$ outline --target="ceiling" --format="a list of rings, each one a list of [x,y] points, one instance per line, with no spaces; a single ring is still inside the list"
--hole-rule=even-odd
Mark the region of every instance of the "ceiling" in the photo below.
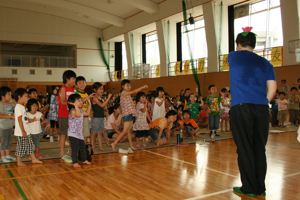
[[[0,0],[0,7],[12,8],[25,10],[35,12],[43,13],[65,18],[86,24],[100,29],[104,29],[110,26],[124,27],[126,19],[137,14],[141,12],[146,12],[151,14],[155,14],[159,12],[159,4],[167,0],[4,0]],[[229,5],[235,3],[243,1],[244,0],[222,0]],[[187,2],[196,1],[198,0],[187,0]],[[169,1],[180,1],[178,0],[168,0]]]

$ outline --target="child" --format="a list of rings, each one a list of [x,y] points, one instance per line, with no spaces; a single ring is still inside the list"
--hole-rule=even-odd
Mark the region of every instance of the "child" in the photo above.
[[[37,159],[38,158],[42,158],[45,156],[40,155],[39,150],[40,139],[40,135],[42,131],[41,126],[41,122],[45,121],[45,118],[44,118],[42,113],[38,111],[38,101],[35,99],[29,99],[27,103],[27,111],[28,109],[27,115],[29,119],[29,120],[33,120],[29,123],[29,125],[31,132],[31,136],[35,149]],[[29,156],[29,159],[31,159],[31,156]]]
[[[164,94],[165,92],[163,88],[164,87],[158,87],[156,91],[157,98],[155,98],[155,104],[154,104],[152,120],[153,121],[158,118],[161,118],[165,116],[165,98]]]
[[[57,95],[58,91],[59,88],[55,88],[53,91],[53,94],[51,95],[50,102],[50,108],[48,116],[48,118],[50,121],[50,142],[54,142],[53,136],[53,132],[55,127],[58,129],[59,128],[58,119],[58,99]]]
[[[122,131],[122,113],[121,109],[120,104],[116,103],[113,107],[109,108],[109,114],[110,114],[107,120],[106,130],[110,141],[114,142],[121,133]],[[123,142],[127,139],[127,135],[124,135],[120,140],[119,142]]]
[[[22,162],[21,158],[25,155],[30,155],[32,159],[32,163],[41,164],[43,163],[37,159],[34,154],[33,151],[34,146],[33,142],[31,138],[31,131],[29,125],[29,123],[33,121],[29,119],[28,118],[24,105],[28,100],[28,94],[25,88],[19,88],[15,91],[14,95],[15,101],[16,99],[17,104],[15,108],[15,129],[14,133],[17,138],[17,145],[15,154],[17,157],[17,166],[22,167],[27,166]]]
[[[136,148],[140,148],[139,143],[140,138],[142,138],[142,145],[143,147],[147,147],[145,143],[145,138],[148,137],[149,126],[146,119],[147,117],[151,124],[151,120],[148,112],[147,111],[147,103],[146,96],[144,92],[138,92],[136,96],[137,104],[136,108],[137,112],[137,117],[135,122],[133,126],[133,131],[136,132],[136,136],[135,134],[136,140]]]
[[[15,124],[14,115],[14,109],[15,105],[12,103],[11,93],[11,89],[8,87],[4,86],[0,88],[0,136],[1,144],[0,148],[1,156],[1,161],[6,163],[11,161],[9,160],[16,160],[16,158],[11,156],[10,153],[10,148],[13,128]]]
[[[283,86],[283,91],[285,94],[285,98],[288,99],[289,95],[289,85],[287,84],[285,79],[284,79],[282,80],[281,81],[281,85],[279,86]]]
[[[34,99],[38,100],[38,96],[37,91],[35,88],[32,88],[28,90],[28,93],[29,99]],[[42,108],[42,103],[41,105],[39,101],[38,106],[39,111],[43,113],[44,112],[48,110],[49,106],[50,105],[47,105],[43,107]],[[25,106],[26,108],[26,103]]]
[[[87,100],[93,97],[95,94],[88,95],[85,91],[86,85],[86,81],[84,77],[82,76],[78,76],[76,79],[75,84],[77,88],[74,94],[78,94],[81,96],[83,103],[82,110],[87,112],[88,104]],[[89,120],[89,116],[84,116],[83,121],[83,131],[84,141],[86,145],[87,143],[87,138],[90,137],[91,133],[90,132]]]
[[[147,107],[147,110],[151,119],[152,119],[154,106],[155,104],[155,97],[154,92],[151,92],[149,96]]]
[[[91,104],[89,98],[87,99],[88,103],[88,107],[86,112],[81,109],[83,105],[82,99],[80,95],[78,94],[73,94],[68,97],[67,103],[68,101],[69,117],[69,121],[68,134],[71,145],[72,153],[72,160],[73,166],[74,168],[78,168],[82,167],[78,164],[78,154],[80,150],[81,159],[85,164],[90,165],[91,163],[87,160],[86,147],[84,142],[83,129],[83,117],[85,116],[89,116],[91,108]]]
[[[223,102],[221,104],[221,132],[225,132],[223,130],[223,122],[225,122],[225,131],[228,132],[230,131],[227,128],[228,122],[227,124],[229,117],[230,104],[230,99],[228,97],[228,92],[226,88],[223,88],[221,91],[222,96],[224,96]]]
[[[205,104],[200,108],[202,109],[201,112],[200,111],[197,117],[197,123],[199,127],[207,127],[208,125],[208,115],[207,110],[208,108],[206,104]]]
[[[195,133],[199,130],[199,126],[196,123],[194,119],[191,119],[191,114],[189,110],[184,110],[183,113],[183,119],[181,121],[181,127],[183,130],[184,138],[186,138],[190,135],[191,135],[193,140],[197,140],[195,138]]]
[[[174,107],[171,103],[169,98],[165,98],[165,100],[166,112],[168,112],[170,110],[174,110]]]
[[[277,119],[278,111],[278,104],[276,100],[279,99],[279,92],[277,89],[275,96],[270,102],[270,103],[272,106],[272,127],[277,127],[279,122]]]
[[[279,95],[279,99],[276,100],[278,104],[278,114],[277,118],[279,121],[279,127],[284,128],[285,128],[284,123],[286,119],[287,113],[287,107],[288,103],[286,99],[285,98],[285,94],[284,92],[280,92]]]
[[[298,120],[299,108],[300,98],[297,94],[298,91],[296,87],[292,87],[291,90],[291,94],[289,98],[289,107],[290,121],[293,127],[298,125]]]
[[[196,123],[197,119],[196,119],[199,112],[199,107],[204,105],[204,103],[202,99],[202,97],[200,97],[201,101],[201,104],[197,102],[197,98],[195,94],[191,92],[189,100],[185,106],[184,110],[189,110],[190,112],[190,116]]]
[[[149,87],[146,85],[130,92],[131,88],[130,80],[126,79],[122,80],[121,84],[122,90],[120,101],[122,113],[122,118],[124,122],[124,126],[123,130],[118,136],[115,141],[111,144],[113,151],[115,151],[115,148],[120,139],[126,134],[128,135],[129,144],[130,146],[129,150],[130,154],[132,151],[130,150],[137,150],[133,147],[131,137],[131,129],[132,131],[134,117],[137,116],[136,110],[134,106],[133,99],[132,101],[131,95],[136,93],[143,89],[145,89]]]
[[[104,124],[104,108],[112,97],[112,94],[109,94],[107,99],[104,101],[102,98],[103,93],[104,89],[102,84],[98,82],[95,82],[92,87],[93,87],[93,91],[95,92],[95,96],[93,97],[92,106],[93,112],[92,125],[92,129],[91,142],[94,153],[98,153],[95,149],[96,138],[96,134],[98,136],[98,140],[99,148],[102,151],[106,151],[106,150],[102,148],[102,133],[106,142],[108,139],[106,134],[103,134]]]
[[[151,138],[156,144],[156,146],[167,144],[170,142],[170,132],[174,122],[177,120],[177,115],[176,111],[172,110],[168,112],[165,117],[159,118],[153,121],[152,122],[149,126],[150,130],[149,129],[149,134]],[[165,129],[168,128],[167,134],[167,138],[163,133],[164,128]]]
[[[76,73],[72,70],[68,70],[63,73],[62,79],[63,77],[63,84],[64,84],[60,89],[58,93],[58,105],[59,107],[58,112],[59,124],[60,130],[59,128],[60,153],[60,157],[66,162],[72,162],[71,158],[69,155],[65,155],[64,150],[65,142],[67,138],[68,128],[68,122],[69,112],[68,107],[67,100],[70,95],[74,93],[74,89],[73,87],[75,84],[76,77]]]
[[[214,129],[216,136],[219,136],[216,132],[219,127],[220,119],[220,105],[222,101],[220,96],[218,95],[217,94],[217,87],[214,85],[210,85],[208,89],[209,89],[210,95],[206,98],[206,102],[204,102],[208,105],[209,121],[209,129],[212,131],[210,132],[211,134]]]

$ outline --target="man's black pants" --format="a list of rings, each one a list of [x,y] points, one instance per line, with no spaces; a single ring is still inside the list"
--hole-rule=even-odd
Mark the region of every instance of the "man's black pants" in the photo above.
[[[232,128],[232,132],[235,142],[237,146],[238,160],[238,164],[241,176],[241,180],[242,184],[241,191],[244,193],[261,194],[265,192],[265,179],[267,170],[267,166],[265,150],[266,143],[267,143],[269,127],[269,113],[267,105],[245,104],[239,104],[231,107],[231,116],[230,114]]]

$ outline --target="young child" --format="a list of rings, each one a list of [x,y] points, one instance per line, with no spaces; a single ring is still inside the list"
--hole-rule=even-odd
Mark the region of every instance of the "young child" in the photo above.
[[[171,103],[170,99],[169,98],[165,98],[165,100],[166,112],[168,112],[170,110],[174,110],[174,107]]]
[[[108,141],[107,135],[103,134],[104,124],[104,108],[112,97],[112,94],[108,94],[108,98],[104,101],[102,97],[104,91],[103,86],[100,82],[95,82],[92,87],[93,87],[93,91],[95,92],[95,96],[93,97],[92,106],[93,112],[92,125],[92,129],[91,142],[94,153],[97,153],[96,149],[95,151],[96,136],[98,136],[98,140],[99,148],[102,151],[106,151],[106,150],[102,148],[102,133],[106,142],[107,141]]]
[[[279,91],[277,90],[275,95],[273,99],[270,102],[270,103],[272,106],[272,127],[277,127],[279,122],[277,119],[278,111],[278,104],[276,100],[279,99]]]
[[[117,103],[112,107],[109,108],[109,115],[107,120],[106,131],[108,135],[109,141],[114,142],[117,137],[121,134],[122,130],[122,113],[121,109],[120,104]],[[126,138],[127,140],[127,135],[124,135],[120,140],[119,142],[125,142]]]
[[[201,104],[197,102],[197,98],[195,94],[191,92],[189,100],[185,106],[184,110],[189,110],[190,114],[190,116],[196,123],[197,119],[196,119],[199,112],[199,107],[203,106],[204,104],[202,97],[200,97],[201,103]]]
[[[82,76],[78,76],[76,79],[75,84],[77,89],[76,90],[74,93],[74,94],[78,94],[81,96],[83,103],[82,109],[83,111],[87,111],[88,105],[88,101],[86,100],[93,98],[93,96],[96,94],[92,93],[93,94],[89,95],[85,92],[86,85],[86,81],[84,77]],[[89,116],[84,116],[83,121],[83,131],[84,141],[86,145],[87,143],[87,138],[91,136],[89,121]],[[94,152],[96,153],[95,150]]]
[[[149,134],[151,138],[156,144],[156,146],[167,144],[170,142],[170,134],[173,124],[177,119],[177,115],[176,111],[172,110],[170,110],[166,115],[165,117],[159,118],[158,118],[152,122],[149,126],[150,130],[149,129]],[[168,128],[167,133],[167,138],[163,133],[164,129]]]
[[[123,130],[118,136],[115,141],[111,144],[113,151],[115,151],[115,148],[120,139],[126,134],[128,135],[129,144],[130,146],[129,151],[131,154],[132,150],[137,150],[132,146],[131,132],[133,125],[133,121],[135,116],[137,116],[136,109],[135,109],[133,101],[131,97],[132,94],[135,94],[141,90],[149,87],[146,85],[130,92],[131,88],[130,80],[126,79],[122,80],[121,84],[122,90],[120,102],[121,106],[122,114],[122,118],[124,122],[124,126]]]
[[[14,135],[16,136],[17,140],[17,145],[15,154],[17,157],[17,166],[22,167],[27,166],[22,162],[21,158],[25,155],[30,155],[32,160],[32,163],[41,164],[43,163],[37,159],[34,154],[33,150],[34,146],[33,142],[31,138],[31,131],[29,125],[29,123],[33,121],[29,119],[28,118],[24,105],[28,100],[28,94],[25,88],[19,88],[14,92],[14,97],[17,103],[15,109],[15,128]]]
[[[289,107],[290,121],[292,125],[293,126],[297,126],[298,124],[299,107],[300,99],[299,95],[297,95],[298,89],[296,87],[292,87],[291,90],[291,95],[289,97]]]
[[[197,117],[197,123],[199,127],[208,127],[209,123],[208,125],[208,115],[207,110],[208,108],[206,104],[205,104],[200,108],[202,108],[201,113],[200,111]]]
[[[156,91],[157,98],[155,98],[155,102],[153,110],[152,121],[156,120],[155,119],[164,117],[166,112],[165,111],[165,98],[164,94],[165,92],[163,87],[158,87]]]
[[[147,110],[151,119],[152,119],[154,106],[155,104],[155,95],[153,93],[155,92],[151,92],[149,96],[147,107]],[[150,121],[147,122],[150,123]]]
[[[45,119],[42,113],[38,111],[38,101],[35,99],[29,99],[27,103],[27,108],[28,112],[27,113],[28,119],[32,121],[29,124],[29,125],[31,132],[31,136],[34,146],[37,159],[38,158],[42,158],[45,156],[43,156],[39,153],[40,139],[40,134],[42,133],[41,122],[41,121],[44,122],[45,120]],[[29,159],[31,159],[31,156],[29,156]]]
[[[72,154],[72,160],[73,166],[74,168],[78,168],[82,167],[78,164],[78,154],[80,150],[81,159],[85,164],[90,165],[91,163],[87,160],[86,147],[84,142],[83,129],[83,117],[85,116],[89,116],[91,108],[91,104],[89,98],[87,100],[88,102],[88,106],[87,111],[83,111],[82,108],[83,104],[81,96],[78,94],[73,94],[68,97],[67,103],[68,102],[69,115],[68,124],[69,122],[68,133],[69,139],[71,144]]]
[[[197,140],[195,138],[195,133],[199,130],[199,126],[196,123],[194,119],[191,119],[191,115],[189,110],[184,110],[183,113],[183,119],[181,121],[181,129],[183,129],[184,138],[186,138],[190,135],[191,135],[193,140]]]
[[[10,153],[10,148],[13,128],[15,124],[14,115],[14,109],[15,105],[12,102],[11,94],[11,90],[9,87],[3,86],[0,89],[0,136],[1,144],[0,148],[1,156],[1,161],[6,163],[11,161],[12,160],[16,160],[16,158],[11,156]]]
[[[63,73],[62,79],[63,77],[63,84],[60,89],[58,93],[58,104],[59,108],[58,111],[59,125],[59,129],[60,153],[60,157],[66,162],[72,162],[72,160],[70,156],[65,154],[64,150],[65,142],[67,138],[68,128],[68,122],[69,112],[68,107],[67,100],[70,95],[74,93],[74,89],[73,87],[75,84],[76,77],[76,73],[72,70],[68,70]]]
[[[224,96],[223,101],[221,104],[221,132],[225,132],[223,130],[223,121],[225,124],[225,131],[227,132],[231,131],[227,129],[229,116],[230,106],[231,102],[230,104],[230,99],[228,97],[228,92],[226,88],[223,88],[221,91],[222,96]]]
[[[208,89],[210,93],[210,95],[206,98],[206,102],[204,102],[208,105],[209,121],[209,129],[212,131],[210,132],[211,134],[214,129],[216,136],[219,136],[216,132],[219,127],[220,119],[220,105],[222,101],[221,97],[218,95],[217,94],[217,87],[214,85],[210,85]]]
[[[59,88],[57,87],[53,90],[53,94],[51,95],[50,102],[50,108],[48,116],[48,118],[50,122],[50,142],[54,142],[53,135],[54,130],[55,126],[58,130],[59,127],[58,120],[58,99],[57,95]]]
[[[284,122],[286,121],[287,112],[287,108],[288,102],[285,98],[285,94],[284,92],[280,92],[279,95],[279,99],[276,100],[278,104],[278,114],[277,118],[279,121],[279,127],[284,128],[287,126],[284,126]]]
[[[140,138],[142,138],[142,145],[143,147],[147,147],[145,143],[146,136],[147,138],[149,134],[148,132],[149,130],[149,126],[147,122],[147,117],[151,124],[151,120],[148,112],[147,111],[147,103],[146,96],[144,92],[138,92],[136,96],[137,103],[136,107],[137,113],[137,117],[135,122],[133,126],[133,131],[137,134],[135,135],[136,139],[136,148],[140,148],[139,143]]]
[[[28,90],[28,93],[29,99],[34,99],[38,100],[38,96],[37,91],[35,88],[32,88]],[[43,113],[44,112],[48,110],[49,106],[50,105],[43,106],[42,108],[42,105],[39,101],[38,106],[39,111]],[[27,107],[26,105],[25,103],[25,107]]]

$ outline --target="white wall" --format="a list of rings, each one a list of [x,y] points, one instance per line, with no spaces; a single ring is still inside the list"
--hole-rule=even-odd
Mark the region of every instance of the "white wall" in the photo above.
[[[56,44],[70,44],[77,45],[77,63],[78,67],[73,69],[77,75],[81,75],[85,77],[87,81],[94,79],[102,82],[106,81],[106,67],[101,57],[99,48],[98,39],[102,34],[100,29],[67,19],[46,14],[35,12],[9,8],[0,7],[0,41],[9,41],[30,42]],[[30,68],[32,69],[36,69],[36,75],[29,75],[29,68],[13,67],[18,69],[18,75],[11,75],[11,67],[0,67],[0,77],[10,78],[11,77],[17,77],[19,81],[39,81],[43,82],[48,81],[62,81],[61,75],[65,69],[60,69],[52,68],[52,76],[45,76],[47,68]],[[114,67],[114,59],[111,59],[110,65]],[[110,45],[112,50],[114,50],[114,44]],[[104,50],[108,47],[104,42]],[[113,51],[109,54],[114,54]]]

